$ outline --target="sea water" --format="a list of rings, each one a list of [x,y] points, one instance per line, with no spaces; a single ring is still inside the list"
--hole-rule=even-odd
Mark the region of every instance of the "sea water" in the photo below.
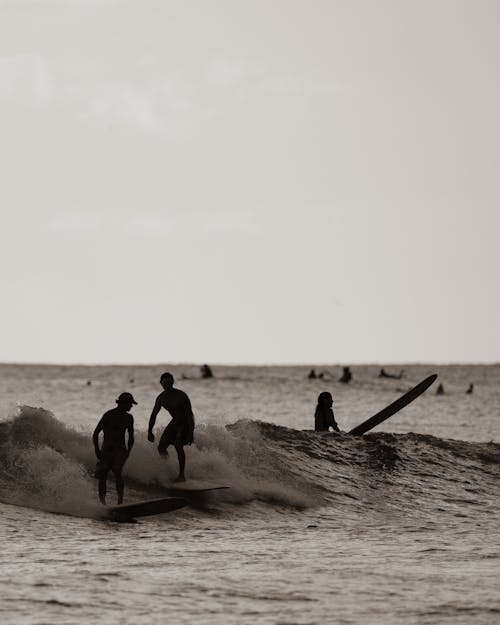
[[[315,367],[325,377],[307,380],[308,367],[214,367],[214,379],[201,379],[196,366],[42,366],[0,365],[0,622],[8,625],[104,623],[311,624],[315,623],[460,624],[500,622],[500,366],[385,366],[392,373],[404,368],[402,379],[378,378],[379,366],[353,366],[351,384],[340,384],[341,366]],[[92,433],[98,420],[122,391],[131,391],[139,404],[133,408],[137,441],[125,468],[126,502],[163,496],[177,472],[175,453],[162,460],[146,436],[148,420],[164,369],[174,372],[177,386],[190,395],[196,418],[195,442],[187,451],[187,477],[190,483],[210,483],[231,486],[229,490],[213,492],[204,502],[129,525],[104,521],[97,496]],[[423,396],[363,437],[312,432],[317,395],[326,389],[334,395],[334,411],[341,430],[348,431],[435,371],[444,387],[444,395],[436,395],[437,382]],[[164,410],[157,419],[157,435],[170,419]],[[113,503],[115,494],[112,476],[108,485],[108,500]],[[465,394],[471,382],[475,392]]]

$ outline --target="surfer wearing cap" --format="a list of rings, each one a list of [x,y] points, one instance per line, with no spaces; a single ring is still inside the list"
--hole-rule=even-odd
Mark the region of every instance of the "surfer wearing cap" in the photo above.
[[[174,445],[177,453],[179,465],[179,474],[175,481],[180,482],[185,481],[185,457],[184,446],[192,444],[194,428],[194,416],[188,395],[181,390],[173,387],[174,379],[172,373],[166,372],[160,376],[160,383],[164,390],[157,398],[149,420],[148,440],[153,443],[155,439],[153,431],[157,416],[162,407],[170,413],[172,419],[161,436],[158,446],[158,452],[163,456],[168,456],[167,449],[170,444]]]
[[[335,431],[340,431],[335,419],[332,407],[333,405],[333,399],[331,393],[327,392],[323,392],[319,394],[315,411],[315,431],[329,431],[330,426]]]
[[[99,498],[102,504],[106,506],[106,486],[108,473],[111,469],[115,476],[118,505],[123,503],[124,484],[122,474],[122,468],[129,455],[134,443],[133,417],[128,411],[137,404],[131,393],[123,392],[116,401],[118,406],[104,413],[93,434],[95,453],[98,460],[96,465],[95,476],[99,481]],[[102,447],[99,447],[99,435],[102,430],[104,437]],[[125,442],[125,435],[128,431],[127,446]]]

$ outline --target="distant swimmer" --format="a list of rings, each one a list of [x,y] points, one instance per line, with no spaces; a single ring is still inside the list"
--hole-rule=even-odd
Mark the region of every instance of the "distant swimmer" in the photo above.
[[[402,369],[399,374],[395,374],[387,373],[384,368],[381,368],[378,377],[388,378],[397,379],[401,379],[403,376],[404,371]]]
[[[93,441],[98,461],[96,465],[95,476],[99,481],[99,498],[102,504],[106,506],[106,486],[108,473],[111,469],[115,476],[118,504],[123,503],[124,484],[122,476],[122,469],[134,444],[134,422],[133,417],[128,411],[137,403],[129,392],[123,392],[116,401],[118,406],[104,413],[93,434]],[[102,430],[104,436],[102,448],[99,447],[99,435]],[[129,433],[126,446],[125,442],[125,432]]]
[[[343,367],[343,373],[339,381],[343,383],[347,384],[351,381],[352,377],[352,374],[349,367]]]
[[[474,384],[472,383],[470,383],[468,390],[467,388],[466,394],[472,394],[474,389]]]
[[[317,377],[315,370],[316,369],[311,369],[307,377],[309,378],[307,379],[316,379]]]
[[[213,373],[210,367],[206,364],[205,364],[200,368],[201,376],[201,377],[205,379],[214,378]]]
[[[439,384],[436,391],[436,395],[443,395],[445,391],[444,392],[444,388],[443,384]]]
[[[167,449],[170,444],[174,445],[177,453],[179,465],[179,474],[175,481],[178,482],[185,481],[185,458],[184,445],[192,445],[194,429],[194,416],[188,395],[181,390],[173,387],[174,379],[172,373],[164,372],[160,378],[160,383],[165,390],[157,398],[149,420],[148,441],[155,442],[153,431],[157,415],[162,407],[170,413],[172,419],[163,432],[158,445],[158,452],[163,456],[168,456]]]
[[[330,426],[335,431],[340,431],[336,422],[332,408],[333,404],[333,399],[331,393],[325,391],[319,394],[315,411],[315,431],[329,431]]]

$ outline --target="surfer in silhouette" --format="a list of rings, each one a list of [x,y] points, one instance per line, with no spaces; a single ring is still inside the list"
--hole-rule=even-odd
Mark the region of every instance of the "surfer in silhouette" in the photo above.
[[[200,368],[201,376],[204,379],[214,378],[213,373],[210,367],[206,364],[205,364]]]
[[[403,370],[401,370],[399,374],[395,374],[387,373],[384,368],[381,368],[378,377],[387,378],[397,379],[401,379],[403,375]]]
[[[307,377],[309,378],[307,379],[316,379],[317,377],[315,370],[316,369],[311,369]]]
[[[342,383],[348,384],[351,380],[352,378],[352,374],[349,367],[343,367],[343,373],[339,380]]]
[[[335,431],[340,431],[336,422],[332,408],[333,404],[333,399],[331,393],[327,392],[323,392],[319,394],[315,411],[315,431],[329,431],[330,426]]]
[[[468,390],[467,388],[466,394],[472,394],[474,389],[474,384],[472,383],[470,383]]]
[[[185,481],[185,456],[184,445],[192,445],[194,429],[194,416],[188,395],[181,390],[173,387],[174,379],[172,373],[166,372],[160,376],[160,383],[164,390],[157,398],[149,420],[148,439],[152,443],[156,440],[153,431],[157,416],[162,407],[170,413],[172,419],[163,432],[158,445],[158,451],[163,457],[168,455],[167,449],[169,445],[174,445],[177,453],[179,465],[179,474],[175,481],[180,482]]]
[[[115,476],[118,504],[123,503],[124,484],[122,474],[123,466],[129,455],[134,443],[134,422],[133,417],[128,411],[137,403],[129,392],[123,392],[116,401],[117,406],[103,414],[93,434],[93,441],[98,461],[96,465],[95,476],[99,481],[99,499],[102,504],[106,506],[106,489],[108,473],[111,469]],[[103,431],[103,445],[99,448],[99,433]],[[126,446],[125,442],[125,432],[129,433]]]
[[[444,388],[443,384],[439,384],[436,391],[436,395],[443,395],[445,391],[444,392]]]

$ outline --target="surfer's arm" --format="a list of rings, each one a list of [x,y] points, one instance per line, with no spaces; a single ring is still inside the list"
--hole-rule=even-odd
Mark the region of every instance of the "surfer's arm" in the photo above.
[[[340,432],[340,430],[334,416],[333,411],[332,412],[332,427],[334,431],[339,432]]]
[[[187,444],[192,444],[193,440],[193,436],[195,424],[193,411],[189,397],[185,394],[185,408],[183,424],[183,430],[184,428]]]
[[[339,428],[334,415],[333,410],[329,410],[328,421],[328,430],[330,427],[335,431],[340,432]]]
[[[103,430],[104,422],[104,415],[100,420],[94,431],[93,436],[93,441],[95,450],[95,454],[98,459],[100,457],[99,438],[99,433]]]
[[[194,419],[194,415],[191,409],[190,409],[186,419],[186,424],[187,434],[186,438],[187,440],[187,444],[192,444],[194,439],[194,430],[195,424]]]
[[[149,420],[148,433],[148,439],[150,442],[154,442],[154,437],[153,430],[156,420],[156,418],[162,406],[161,403],[160,396],[156,400]]]
[[[134,443],[134,432],[133,419],[131,419],[129,424],[127,428],[128,434],[128,445],[127,445],[129,455]]]

